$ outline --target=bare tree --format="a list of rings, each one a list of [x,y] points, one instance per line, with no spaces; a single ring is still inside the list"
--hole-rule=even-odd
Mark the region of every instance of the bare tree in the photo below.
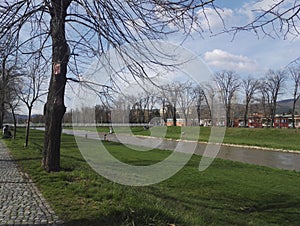
[[[22,53],[29,53],[22,48],[27,46],[29,40],[38,40],[35,51],[42,52],[43,57],[48,58],[51,54],[52,71],[47,99],[44,109],[45,121],[45,136],[43,156],[43,166],[46,171],[60,171],[60,148],[62,121],[66,108],[64,102],[65,86],[68,79],[67,74],[68,70],[78,76],[81,72],[78,66],[78,55],[81,59],[80,64],[86,63],[91,56],[105,56],[106,51],[114,46],[121,60],[129,61],[126,65],[133,75],[147,77],[144,67],[133,59],[129,53],[119,48],[122,44],[127,43],[132,45],[134,49],[142,54],[149,49],[142,40],[152,40],[162,38],[169,34],[179,31],[189,34],[195,28],[194,24],[202,25],[196,18],[200,14],[205,15],[205,8],[210,7],[215,9],[213,0],[197,1],[193,0],[171,1],[132,1],[110,0],[106,1],[90,0],[48,0],[40,1],[24,0],[15,2],[6,0],[0,5],[0,39],[9,32],[13,33],[18,45],[18,50]],[[151,57],[151,63],[161,64],[155,57]]]
[[[263,113],[266,120],[267,126],[270,126],[271,122],[271,116],[272,102],[271,91],[270,91],[268,86],[266,86],[266,83],[268,83],[268,81],[265,77],[265,79],[261,79],[261,82],[259,87],[259,91],[261,95],[260,102]]]
[[[206,100],[209,116],[211,120],[211,124],[214,125],[214,120],[212,112],[214,112],[215,108],[214,104],[216,100],[215,99],[217,95],[217,88],[213,85],[215,84],[210,83],[206,83],[205,85],[204,83],[203,89],[205,96],[204,94]]]
[[[14,101],[9,103],[8,102],[9,108],[10,108],[13,119],[14,128],[13,129],[13,139],[15,139],[17,135],[17,123],[16,114],[16,110],[19,106],[19,101]]]
[[[191,109],[195,102],[196,94],[194,91],[193,83],[189,81],[188,81],[184,83],[178,83],[177,89],[178,97],[178,104],[181,111],[179,111],[183,114],[185,121],[185,126],[188,126],[188,120],[189,116],[191,113]]]
[[[152,110],[153,106],[151,106],[151,102],[152,98],[151,99],[151,94],[145,90],[145,91],[139,94],[138,95],[138,102],[136,103],[139,108],[139,118],[138,122],[141,123],[145,123],[150,121],[150,107]]]
[[[269,93],[270,101],[270,106],[271,122],[271,126],[274,127],[275,118],[277,107],[277,105],[278,95],[279,97],[282,93],[282,89],[284,88],[285,82],[287,78],[286,71],[282,70],[276,70],[278,71],[270,70],[267,73],[266,79],[264,85],[265,85],[267,90],[265,90]]]
[[[257,90],[258,90],[259,86],[259,80],[257,80],[253,78],[250,76],[249,75],[246,79],[242,79],[242,86],[245,96],[245,103],[244,120],[244,127],[247,127],[248,118],[249,106],[250,103],[253,98],[254,95]]]
[[[153,111],[155,105],[157,101],[156,90],[154,89],[150,89],[148,90],[144,90],[139,94],[138,95],[138,105],[140,109],[141,117],[141,118],[140,122],[147,123],[149,123],[154,116],[155,118],[155,115]]]
[[[2,66],[3,70],[0,82],[0,96],[1,108],[0,112],[1,124],[3,125],[4,114],[10,110],[13,117],[14,127],[14,132],[13,137],[15,138],[16,136],[17,126],[15,114],[15,109],[18,107],[19,103],[17,96],[15,91],[20,84],[19,80],[20,76],[21,76],[19,71],[15,66],[11,66],[8,64],[4,63]],[[8,59],[3,59],[4,62]]]
[[[290,66],[288,69],[290,76],[293,82],[294,87],[293,92],[293,98],[292,115],[292,127],[295,128],[295,112],[296,104],[300,97],[300,65],[296,65],[298,66]]]
[[[103,104],[101,105],[96,105],[95,108],[95,113],[96,123],[101,123],[99,124],[105,123],[109,123],[110,121],[110,117],[109,117],[111,113],[111,111],[107,105]],[[70,121],[71,123],[71,120]]]
[[[197,116],[198,124],[199,126],[201,123],[201,106],[204,99],[205,97],[206,99],[205,93],[203,89],[199,84],[198,86],[196,86],[193,90],[193,91],[195,95],[195,100]]]
[[[162,89],[159,89],[159,92],[158,99],[161,103],[162,107],[161,106],[161,111],[162,115],[161,116],[165,124],[167,123],[167,119],[169,116],[169,109],[170,103],[168,101],[167,94],[166,89],[165,91],[162,87]]]
[[[139,93],[137,96],[133,95],[132,95],[130,99],[133,100],[133,104],[131,109],[130,116],[131,122],[140,123],[145,123],[145,111],[148,104],[148,98],[144,96],[144,93]]]
[[[266,6],[261,6],[253,12],[255,17],[252,21],[245,25],[234,29],[237,32],[243,30],[250,31],[254,31],[258,36],[260,31],[263,35],[267,35],[273,37],[282,37],[287,38],[289,35],[294,37],[298,37],[300,33],[299,27],[300,25],[300,18],[299,14],[300,10],[300,4],[298,0],[279,0],[274,2],[269,1],[270,5]]]
[[[20,78],[21,74],[18,73],[20,72],[14,71],[12,75],[9,75],[10,79],[10,81],[8,85],[8,89],[6,90],[5,99],[5,105],[7,105],[11,112],[13,120],[14,127],[13,130],[13,136],[14,140],[16,138],[17,130],[17,124],[16,113],[15,113],[19,106],[20,102],[18,96],[15,91],[18,90],[21,84],[20,83]]]
[[[231,114],[232,100],[235,94],[238,90],[240,86],[240,81],[238,76],[235,72],[231,71],[224,71],[216,73],[215,77],[215,81],[216,81],[220,91],[223,103],[224,103],[226,112],[226,126],[228,127],[233,126],[233,122],[231,118]]]
[[[179,97],[181,90],[180,84],[176,82],[172,82],[171,84],[168,84],[162,87],[164,94],[165,98],[167,99],[168,107],[168,112],[170,109],[170,112],[172,116],[173,122],[173,126],[177,126],[177,108]]]
[[[47,69],[47,65],[41,65],[41,55],[34,54],[25,64],[28,69],[24,73],[21,80],[22,84],[21,87],[16,87],[17,89],[15,91],[21,102],[23,102],[26,106],[28,111],[28,115],[26,128],[25,141],[25,147],[27,147],[29,139],[30,127],[32,111],[34,105],[42,96],[48,94],[43,86],[47,78],[47,74],[46,73]]]
[[[7,72],[5,58],[2,58],[1,78],[0,83],[0,124],[1,128],[3,127],[3,123],[5,111],[5,108],[6,96],[8,85],[7,87],[8,81],[8,74]]]
[[[10,93],[10,89],[12,88],[11,84],[12,79],[10,75],[13,73],[14,67],[10,67],[8,70],[5,61],[5,59],[3,59],[2,66],[1,74],[0,87],[0,121],[1,129],[3,126],[3,122],[5,113],[7,109],[6,110],[5,104],[10,102],[10,95],[7,95]]]
[[[10,92],[13,88],[14,80],[16,76],[15,77],[16,67],[16,57],[12,54],[15,49],[15,41],[12,36],[10,31],[5,35],[3,35],[0,39],[0,61],[1,65],[0,72],[1,70],[0,87],[0,128],[4,127],[3,126],[3,122],[4,116],[6,110],[5,106],[5,102],[6,104],[11,102],[9,96],[7,95],[12,93]]]
[[[111,122],[116,123],[128,123],[130,120],[130,110],[132,107],[136,102],[136,98],[131,96],[119,95],[113,100],[113,103],[111,107],[110,108],[112,109],[111,114]]]

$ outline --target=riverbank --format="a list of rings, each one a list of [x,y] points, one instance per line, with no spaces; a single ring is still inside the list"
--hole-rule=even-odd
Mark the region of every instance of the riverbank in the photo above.
[[[226,145],[258,149],[278,151],[287,152],[300,152],[300,129],[290,129],[268,128],[226,128],[224,139],[222,144]],[[161,133],[156,134],[151,132],[151,130],[146,130],[142,127],[129,127],[133,135],[161,137]],[[193,140],[197,140],[200,142],[208,142],[211,132],[211,127],[199,127],[199,136],[193,138]],[[169,139],[167,138],[178,140],[181,136],[181,127],[168,127],[164,138]],[[109,133],[109,127],[97,127],[97,132],[104,132]],[[129,128],[123,127],[118,127],[118,133],[128,133]],[[81,129],[85,129],[82,126]],[[86,130],[90,130],[87,127]]]
[[[99,139],[123,144],[124,145],[134,146],[141,150],[150,150],[154,149],[167,150],[175,150],[188,153],[192,152],[197,155],[223,159],[264,166],[282,169],[300,171],[300,153],[291,150],[284,151],[280,149],[275,149],[258,147],[256,148],[251,146],[223,144],[214,144],[205,142],[201,142],[193,140],[186,140],[166,138],[161,138],[148,136],[134,135],[130,135],[126,133],[116,133],[110,134],[102,132],[95,132],[83,130],[70,130],[64,129],[63,132],[70,135],[75,135],[82,138],[95,140],[99,140]]]
[[[173,224],[177,226],[192,225],[298,225],[300,212],[299,188],[300,178],[298,172],[275,169],[224,160],[216,159],[207,170],[199,172],[198,168],[201,157],[195,155],[181,171],[167,180],[158,184],[145,187],[136,187],[120,185],[107,180],[93,171],[81,156],[73,136],[67,135],[62,135],[61,158],[61,172],[48,174],[41,169],[41,162],[43,139],[43,131],[32,131],[28,148],[23,147],[24,133],[21,131],[17,139],[6,142],[15,160],[30,176],[40,189],[55,211],[65,222],[67,226],[88,225],[164,225]],[[123,145],[112,142],[104,142],[107,149],[121,161],[136,165],[149,165],[166,158],[171,152],[156,150],[142,152],[131,150]]]

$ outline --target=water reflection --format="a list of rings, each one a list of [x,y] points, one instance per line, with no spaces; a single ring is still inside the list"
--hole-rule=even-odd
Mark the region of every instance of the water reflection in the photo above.
[[[300,154],[296,153],[284,152],[269,150],[262,150],[250,148],[222,146],[222,147],[217,157],[219,158],[248,163],[278,168],[292,170],[300,171]]]

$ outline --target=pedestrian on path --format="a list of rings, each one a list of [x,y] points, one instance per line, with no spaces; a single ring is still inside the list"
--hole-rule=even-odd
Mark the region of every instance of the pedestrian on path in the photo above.
[[[3,138],[11,138],[12,136],[10,129],[11,128],[7,125],[5,125],[3,129]]]

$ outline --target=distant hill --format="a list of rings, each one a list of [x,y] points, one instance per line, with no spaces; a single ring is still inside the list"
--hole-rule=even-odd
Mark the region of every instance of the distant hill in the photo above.
[[[22,124],[24,124],[26,121],[28,117],[28,115],[20,114],[16,114],[17,123]],[[31,117],[33,123],[38,123],[43,121],[43,116],[39,114],[33,114]],[[13,123],[13,118],[11,113],[10,112],[6,112],[4,120],[4,123],[8,123],[9,124]]]
[[[6,112],[4,119],[4,125],[5,123],[12,124],[13,122],[13,117],[11,113],[12,112]],[[17,122],[21,124],[22,124],[23,122],[24,124],[27,119],[27,115],[16,114],[16,118]]]
[[[286,114],[291,113],[293,104],[293,99],[286,99],[284,100],[278,101],[277,104],[277,109],[276,113],[279,114],[285,113]],[[298,100],[296,104],[296,114],[300,114],[300,100]]]

